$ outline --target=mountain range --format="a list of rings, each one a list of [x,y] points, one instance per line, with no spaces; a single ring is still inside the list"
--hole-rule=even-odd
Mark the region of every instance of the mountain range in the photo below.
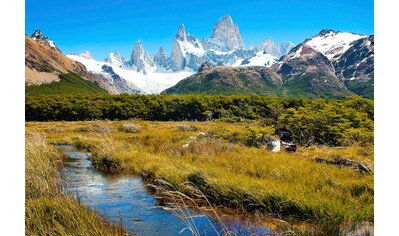
[[[240,68],[217,66],[206,64],[195,74],[181,81],[173,87],[167,89],[162,93],[169,94],[203,93],[210,94],[228,94],[243,93],[280,96],[285,97],[307,97],[311,98],[328,97],[337,98],[346,97],[352,94],[358,94],[370,98],[374,98],[374,35],[369,36],[345,32],[340,32],[332,30],[321,30],[320,33],[308,39],[296,46],[269,67],[254,67]]]
[[[66,55],[71,59],[83,63],[92,73],[102,74],[105,72],[100,68],[104,65],[110,66],[122,78],[134,84],[145,93],[159,93],[168,88],[174,85],[181,80],[195,73],[205,61],[220,66],[231,66],[235,67],[244,66],[270,66],[277,61],[280,56],[288,52],[295,45],[291,43],[286,43],[275,45],[272,39],[267,39],[257,46],[252,45],[246,49],[237,24],[234,24],[232,18],[228,15],[224,15],[214,26],[210,38],[200,40],[192,34],[186,32],[184,24],[179,26],[174,38],[171,54],[167,56],[162,46],[155,55],[152,55],[145,50],[142,42],[138,41],[134,46],[130,57],[123,57],[117,51],[111,52],[107,58],[101,61],[86,57],[85,54],[78,54]]]
[[[373,98],[374,68],[374,35],[370,36],[331,30],[324,30],[296,46],[290,42],[277,45],[269,38],[256,46],[252,45],[246,48],[238,28],[229,15],[224,15],[214,26],[210,38],[200,40],[192,34],[187,33],[184,24],[180,25],[174,38],[173,47],[169,57],[161,47],[155,55],[148,53],[140,41],[135,44],[129,58],[123,57],[117,51],[109,53],[108,57],[101,61],[96,60],[86,51],[80,54],[63,55],[53,41],[46,37],[38,30],[33,33],[31,37],[25,36],[26,42],[25,63],[26,79],[27,85],[37,85],[59,81],[58,75],[70,71],[74,72],[83,78],[93,82],[111,94],[128,93],[221,93],[225,94],[242,93],[251,93],[282,96],[327,97],[344,97],[354,93]]]

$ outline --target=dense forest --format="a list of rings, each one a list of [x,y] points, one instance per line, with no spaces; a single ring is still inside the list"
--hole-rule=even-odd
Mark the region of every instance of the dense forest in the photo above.
[[[239,122],[247,119],[260,121],[263,125],[273,127],[276,134],[284,133],[285,137],[304,145],[310,141],[330,145],[365,144],[373,142],[374,116],[374,101],[357,96],[352,96],[344,100],[322,99],[282,98],[253,95],[235,95],[229,96],[219,95],[114,95],[102,94],[104,95],[57,95],[27,96],[25,104],[26,121],[46,121],[63,120],[67,121],[104,119],[117,120],[137,119],[163,121],[202,121],[219,120],[227,122]]]

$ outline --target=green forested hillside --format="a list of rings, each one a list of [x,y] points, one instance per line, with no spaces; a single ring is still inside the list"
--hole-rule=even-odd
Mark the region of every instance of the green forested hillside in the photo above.
[[[63,74],[59,75],[61,81],[47,84],[37,85],[25,85],[25,94],[29,96],[30,95],[45,95],[66,94],[99,94],[97,93],[103,94],[108,93],[97,85],[92,82],[86,80],[74,73],[70,72],[71,73]]]
[[[162,92],[164,94],[190,94],[194,93],[203,94],[223,94],[227,95],[240,94],[253,94],[271,96],[306,98],[344,98],[354,94],[346,89],[336,77],[325,73],[300,74],[284,79],[270,69],[265,67],[254,66],[252,67],[239,67],[235,68],[225,67],[218,67],[201,71],[187,78],[182,80],[175,85]]]
[[[222,94],[226,95],[241,94],[253,94],[273,96],[279,96],[278,92],[278,88],[281,84],[280,78],[266,67],[240,67],[236,68],[222,67],[213,69],[205,70],[182,80],[174,86],[165,90],[163,94],[189,94],[193,93],[204,94]]]

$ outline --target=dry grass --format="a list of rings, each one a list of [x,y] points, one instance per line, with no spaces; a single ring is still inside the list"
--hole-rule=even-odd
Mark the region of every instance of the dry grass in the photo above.
[[[348,167],[333,166],[312,161],[317,157],[332,159],[338,157],[347,158],[364,163],[368,168],[374,169],[373,146],[365,147],[354,146],[340,149],[314,146],[309,148],[299,147],[297,152],[293,153],[284,152],[272,153],[265,148],[246,147],[241,138],[232,140],[227,139],[235,132],[242,137],[249,135],[248,127],[253,130],[267,129],[254,121],[245,123],[195,122],[155,122],[135,121],[143,130],[139,133],[114,132],[109,134],[74,132],[77,127],[93,126],[93,122],[71,122],[27,123],[27,130],[47,130],[57,127],[63,131],[55,133],[48,133],[50,140],[54,142],[67,143],[88,147],[93,154],[93,162],[98,168],[140,174],[150,181],[158,179],[168,182],[178,191],[188,196],[193,196],[184,183],[192,183],[204,194],[212,205],[220,205],[249,212],[262,211],[292,221],[303,220],[320,224],[326,234],[336,234],[345,227],[364,222],[374,222],[374,173],[363,174]],[[200,139],[195,138],[199,131],[181,130],[175,128],[181,125],[193,125],[208,135]],[[95,124],[115,129],[128,122],[114,122],[100,121]],[[182,147],[188,143],[188,147]]]
[[[58,170],[62,165],[61,156],[53,146],[47,144],[45,136],[37,132],[28,131],[26,134],[25,151],[25,167],[26,184],[25,191],[26,195],[25,208],[25,234],[28,235],[117,235],[127,235],[123,226],[119,225],[112,225],[104,221],[92,211],[86,208],[70,197],[64,194],[60,177]]]
[[[26,137],[25,156],[26,154],[25,163],[25,193],[27,199],[45,197],[54,197],[62,194],[62,186],[59,175],[58,168],[62,165],[60,155],[53,147],[47,144],[45,137],[37,133],[27,133]]]

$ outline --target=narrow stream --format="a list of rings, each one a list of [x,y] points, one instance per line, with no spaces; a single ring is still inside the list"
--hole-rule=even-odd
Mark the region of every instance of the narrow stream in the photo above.
[[[66,189],[84,205],[96,210],[101,216],[114,223],[123,223],[127,228],[129,232],[139,235],[148,235],[152,236],[161,235],[192,235],[191,232],[180,218],[158,205],[156,199],[153,195],[149,194],[141,177],[122,174],[107,173],[94,169],[88,158],[91,154],[77,149],[73,146],[67,145],[56,145],[69,158],[64,161],[64,168],[61,172],[61,176],[65,182]],[[235,235],[269,235],[273,233],[267,228],[256,226],[236,220],[222,220],[227,227]],[[206,215],[190,211],[190,215],[195,216],[193,219],[196,226],[201,235],[222,235],[222,227],[214,220]]]

